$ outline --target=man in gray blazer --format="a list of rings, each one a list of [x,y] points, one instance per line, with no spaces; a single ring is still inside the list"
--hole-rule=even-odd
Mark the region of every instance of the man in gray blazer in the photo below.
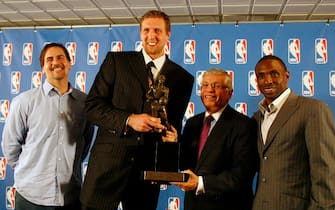
[[[162,138],[161,134],[152,132],[155,128],[159,130],[165,128],[160,119],[151,115],[151,108],[146,99],[146,95],[149,90],[149,83],[160,75],[165,75],[165,85],[169,90],[167,109],[167,117],[171,125],[180,133],[183,118],[191,93],[194,79],[192,75],[180,66],[170,60],[164,53],[164,47],[170,36],[170,23],[169,18],[165,13],[158,11],[148,11],[141,19],[140,31],[143,49],[141,52],[134,52],[108,53],[98,73],[87,97],[86,106],[88,120],[100,127],[97,134],[91,153],[81,195],[81,200],[86,209],[105,210],[116,210],[120,201],[122,202],[123,210],[156,210],[159,191],[159,185],[154,185],[140,180],[141,170],[151,167],[150,159],[145,158],[154,146],[156,141]],[[150,67],[153,71],[153,79],[148,76],[146,66],[151,61],[155,64],[155,68]]]
[[[290,74],[282,60],[275,56],[270,55],[260,59],[256,65],[255,71],[259,89],[263,93],[264,98],[259,104],[260,109],[254,114],[254,118],[258,121],[258,149],[260,161],[257,188],[253,206],[253,210],[300,210],[335,209],[335,128],[332,114],[328,106],[324,103],[315,99],[298,96],[292,92],[288,86]]]

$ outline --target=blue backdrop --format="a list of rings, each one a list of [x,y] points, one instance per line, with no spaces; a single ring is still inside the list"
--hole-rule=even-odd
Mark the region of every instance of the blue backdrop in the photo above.
[[[212,67],[218,67],[226,69],[232,75],[234,83],[234,94],[229,104],[239,111],[250,116],[257,110],[257,105],[262,97],[257,88],[253,69],[255,64],[263,55],[274,54],[282,58],[287,65],[291,73],[290,86],[297,94],[320,99],[328,104],[335,114],[335,59],[331,59],[335,57],[335,28],[333,23],[313,22],[315,23],[288,23],[282,24],[274,23],[222,24],[187,25],[172,25],[172,37],[166,47],[166,52],[172,60],[181,65],[197,78],[193,89],[193,93],[183,121],[204,110],[199,97],[199,77],[203,71]],[[6,119],[12,98],[24,91],[39,86],[43,80],[39,63],[39,53],[46,42],[59,42],[65,44],[70,53],[73,60],[70,80],[71,84],[84,92],[88,92],[107,51],[125,51],[140,50],[141,46],[138,26],[116,26],[110,27],[101,26],[97,27],[77,27],[61,29],[5,29],[0,32],[1,57],[0,72],[0,134]],[[7,164],[7,160],[0,151],[0,210],[15,209],[13,181],[13,171]],[[162,185],[158,210],[183,210],[183,192],[176,188],[171,186]],[[83,163],[83,174],[87,164]]]

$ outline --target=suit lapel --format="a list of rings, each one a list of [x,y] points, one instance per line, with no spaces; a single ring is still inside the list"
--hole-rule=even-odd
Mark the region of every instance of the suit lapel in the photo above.
[[[212,148],[215,148],[216,144],[216,141],[220,141],[223,139],[225,139],[224,135],[226,135],[226,134],[222,132],[223,126],[229,126],[229,123],[225,122],[228,121],[231,117],[232,109],[228,104],[227,106],[214,126],[211,131],[206,141],[205,145],[197,163],[196,171],[198,169],[206,159],[206,156],[210,153]],[[230,128],[225,127],[225,129],[229,130]],[[202,118],[203,121],[204,117],[204,115]],[[219,134],[216,133],[219,132]]]
[[[286,122],[290,119],[292,115],[297,109],[298,108],[297,104],[297,100],[298,96],[293,93],[291,93],[288,98],[286,102],[283,105],[274,121],[271,126],[268,133],[268,137],[264,146],[265,151],[274,140],[276,135]]]
[[[133,71],[135,75],[136,75],[144,89],[147,90],[149,89],[148,77],[146,71],[145,67],[146,69],[144,58],[142,54],[142,52],[137,52],[134,57],[136,58],[130,57],[129,58],[129,63],[131,71]]]

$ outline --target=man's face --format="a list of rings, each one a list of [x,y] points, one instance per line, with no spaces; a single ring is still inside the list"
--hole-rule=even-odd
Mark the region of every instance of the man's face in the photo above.
[[[142,45],[145,51],[152,59],[156,59],[164,54],[164,48],[170,36],[170,31],[169,33],[166,29],[166,25],[163,18],[158,18],[155,17],[151,18],[145,18],[142,23],[141,26],[141,30],[140,34],[142,42]]]
[[[207,74],[203,76],[202,80],[200,93],[201,99],[206,109],[209,113],[214,113],[218,111],[226,105],[229,101],[232,95],[232,90],[229,89],[224,82],[225,82],[225,75],[217,74]]]
[[[267,103],[268,104],[269,104],[274,100],[284,91],[288,88],[288,83],[290,75],[288,71],[286,71],[283,65],[278,61],[274,59],[268,59],[262,61],[258,64],[256,66],[255,70],[258,87],[263,94]]]
[[[42,67],[43,71],[46,75],[46,78],[50,84],[55,84],[53,83],[59,81],[64,80],[68,81],[68,76],[71,66],[71,64],[69,60],[67,60],[66,56],[62,48],[58,47],[52,47],[47,50],[45,55],[44,58],[44,66]]]

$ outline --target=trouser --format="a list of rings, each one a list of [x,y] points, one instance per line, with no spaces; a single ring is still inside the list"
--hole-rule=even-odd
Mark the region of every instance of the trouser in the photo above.
[[[38,205],[31,202],[27,200],[21,195],[17,192],[16,191],[15,198],[15,210],[81,210],[81,205],[79,200],[73,203],[69,204],[65,206],[48,206]]]

